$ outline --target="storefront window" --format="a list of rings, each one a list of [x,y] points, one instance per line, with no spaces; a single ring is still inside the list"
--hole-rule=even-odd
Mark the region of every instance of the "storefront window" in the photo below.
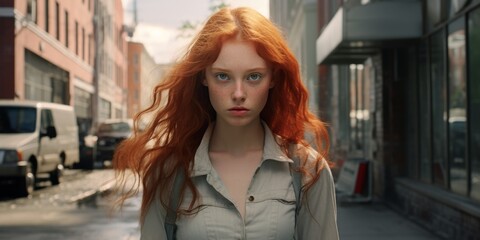
[[[447,145],[447,109],[446,72],[446,68],[445,64],[446,60],[445,42],[446,38],[443,29],[433,35],[430,42],[431,50],[431,56],[430,54],[431,63],[430,68],[432,87],[432,131],[433,156],[432,154],[433,162],[433,179],[435,184],[442,186],[446,186],[447,170],[447,153],[446,149]]]
[[[448,2],[450,6],[449,7],[449,16],[451,17],[456,15],[454,14],[456,14],[467,6],[470,1],[471,0],[450,0],[446,1]]]
[[[368,111],[364,107],[364,75],[364,65],[350,65],[350,149],[353,151],[363,152],[364,148],[364,135],[365,137],[364,130],[365,121],[368,116]]]
[[[419,142],[422,144],[419,146],[420,168],[420,179],[425,182],[430,183],[432,178],[431,167],[431,130],[430,99],[430,84],[429,80],[428,67],[428,62],[427,41],[425,40],[420,44],[419,53],[419,91],[418,89],[419,95],[418,99],[419,109]]]
[[[448,123],[449,135],[449,153],[450,189],[454,192],[466,195],[468,189],[466,148],[466,77],[465,24],[465,19],[461,18],[448,25],[448,52],[449,74],[448,90],[449,90],[449,119]]]
[[[431,30],[439,24],[446,19],[447,11],[447,5],[445,0],[432,0],[430,1],[426,1],[426,20],[425,22],[427,31]]]
[[[350,105],[349,117],[350,119],[350,150],[353,151],[357,149],[357,133],[358,135],[357,128],[358,124],[357,123],[356,114],[358,106],[357,105],[358,101],[357,90],[357,72],[356,65],[351,64],[353,65],[350,65],[349,77]]]
[[[469,31],[468,35],[469,71],[469,91],[468,96],[469,109],[468,113],[469,125],[469,156],[471,163],[471,189],[470,196],[475,199],[480,201],[480,124],[478,124],[480,121],[480,68],[477,66],[480,66],[480,8],[478,8],[469,15],[468,27]]]
[[[108,119],[112,117],[111,110],[111,102],[106,100],[102,98],[100,98],[100,99],[99,118],[101,122],[102,120]]]
[[[69,90],[69,73],[32,52],[25,50],[25,99],[30,100],[52,102],[64,104],[68,105],[70,97]]]

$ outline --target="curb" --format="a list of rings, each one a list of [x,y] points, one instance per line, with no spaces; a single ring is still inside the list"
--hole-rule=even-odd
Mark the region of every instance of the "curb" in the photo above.
[[[86,191],[72,197],[67,201],[70,203],[76,203],[79,205],[88,205],[95,202],[97,196],[108,193],[111,191],[115,184],[115,181],[112,179],[100,186],[99,188]]]

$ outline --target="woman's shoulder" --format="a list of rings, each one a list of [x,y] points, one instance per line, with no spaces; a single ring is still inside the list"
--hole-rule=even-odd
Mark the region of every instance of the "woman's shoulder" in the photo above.
[[[319,175],[323,179],[332,176],[329,163],[327,159],[319,153],[316,149],[311,146],[298,143],[292,145],[291,149],[293,148],[294,152],[293,156],[294,156],[292,160],[298,164],[303,170],[307,174],[304,174],[307,179],[303,179],[308,181],[312,177]],[[327,176],[321,176],[325,174]]]

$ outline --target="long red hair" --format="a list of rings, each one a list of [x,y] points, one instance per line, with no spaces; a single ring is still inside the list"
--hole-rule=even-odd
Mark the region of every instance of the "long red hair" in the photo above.
[[[266,105],[261,114],[261,118],[282,141],[279,143],[283,150],[291,156],[295,153],[289,153],[289,146],[293,144],[310,145],[312,141],[307,142],[304,137],[305,133],[313,135],[313,144],[320,154],[314,166],[313,175],[310,166],[298,170],[313,177],[303,185],[305,192],[318,179],[322,161],[327,155],[329,144],[328,134],[324,123],[308,110],[308,93],[301,79],[298,63],[277,27],[269,20],[254,10],[247,8],[238,8],[232,9],[224,8],[211,16],[192,42],[184,55],[173,67],[162,83],[155,87],[153,102],[147,109],[139,113],[135,118],[136,126],[143,115],[153,113],[154,118],[144,131],[135,133],[133,137],[125,140],[117,150],[113,161],[119,183],[125,187],[126,173],[131,172],[135,173],[136,184],[128,187],[120,199],[120,205],[126,199],[139,192],[140,184],[143,188],[143,195],[141,211],[142,222],[151,202],[158,196],[164,208],[168,207],[168,196],[176,171],[182,169],[186,176],[190,176],[194,155],[209,124],[215,120],[216,114],[210,103],[207,88],[201,83],[205,76],[205,69],[215,61],[220,51],[223,41],[238,35],[243,39],[254,43],[258,54],[270,64],[275,85],[270,91]],[[182,193],[189,189],[193,194],[193,199],[189,206],[191,211],[200,196],[192,181],[187,177],[182,188]],[[168,93],[167,101],[162,102],[162,96]]]

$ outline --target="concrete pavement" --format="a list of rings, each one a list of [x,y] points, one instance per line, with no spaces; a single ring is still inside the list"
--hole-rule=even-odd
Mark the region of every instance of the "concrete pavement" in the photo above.
[[[402,240],[406,239],[411,240],[441,240],[441,239],[405,217],[395,212],[380,202],[373,201],[365,203],[358,203],[345,201],[341,196],[337,197],[338,223],[340,238],[342,240]],[[103,184],[98,184],[93,188],[87,190],[85,194],[79,195],[85,198],[79,197],[75,201],[86,202],[93,200],[98,194],[109,190],[108,188],[113,186],[110,181],[113,176],[111,169],[106,171],[95,171],[88,175],[92,179],[104,179]]]
[[[349,202],[341,202],[340,199],[337,203],[337,217],[339,232],[341,240],[406,240],[439,240],[441,239],[405,217],[398,214],[380,202],[357,203]]]

